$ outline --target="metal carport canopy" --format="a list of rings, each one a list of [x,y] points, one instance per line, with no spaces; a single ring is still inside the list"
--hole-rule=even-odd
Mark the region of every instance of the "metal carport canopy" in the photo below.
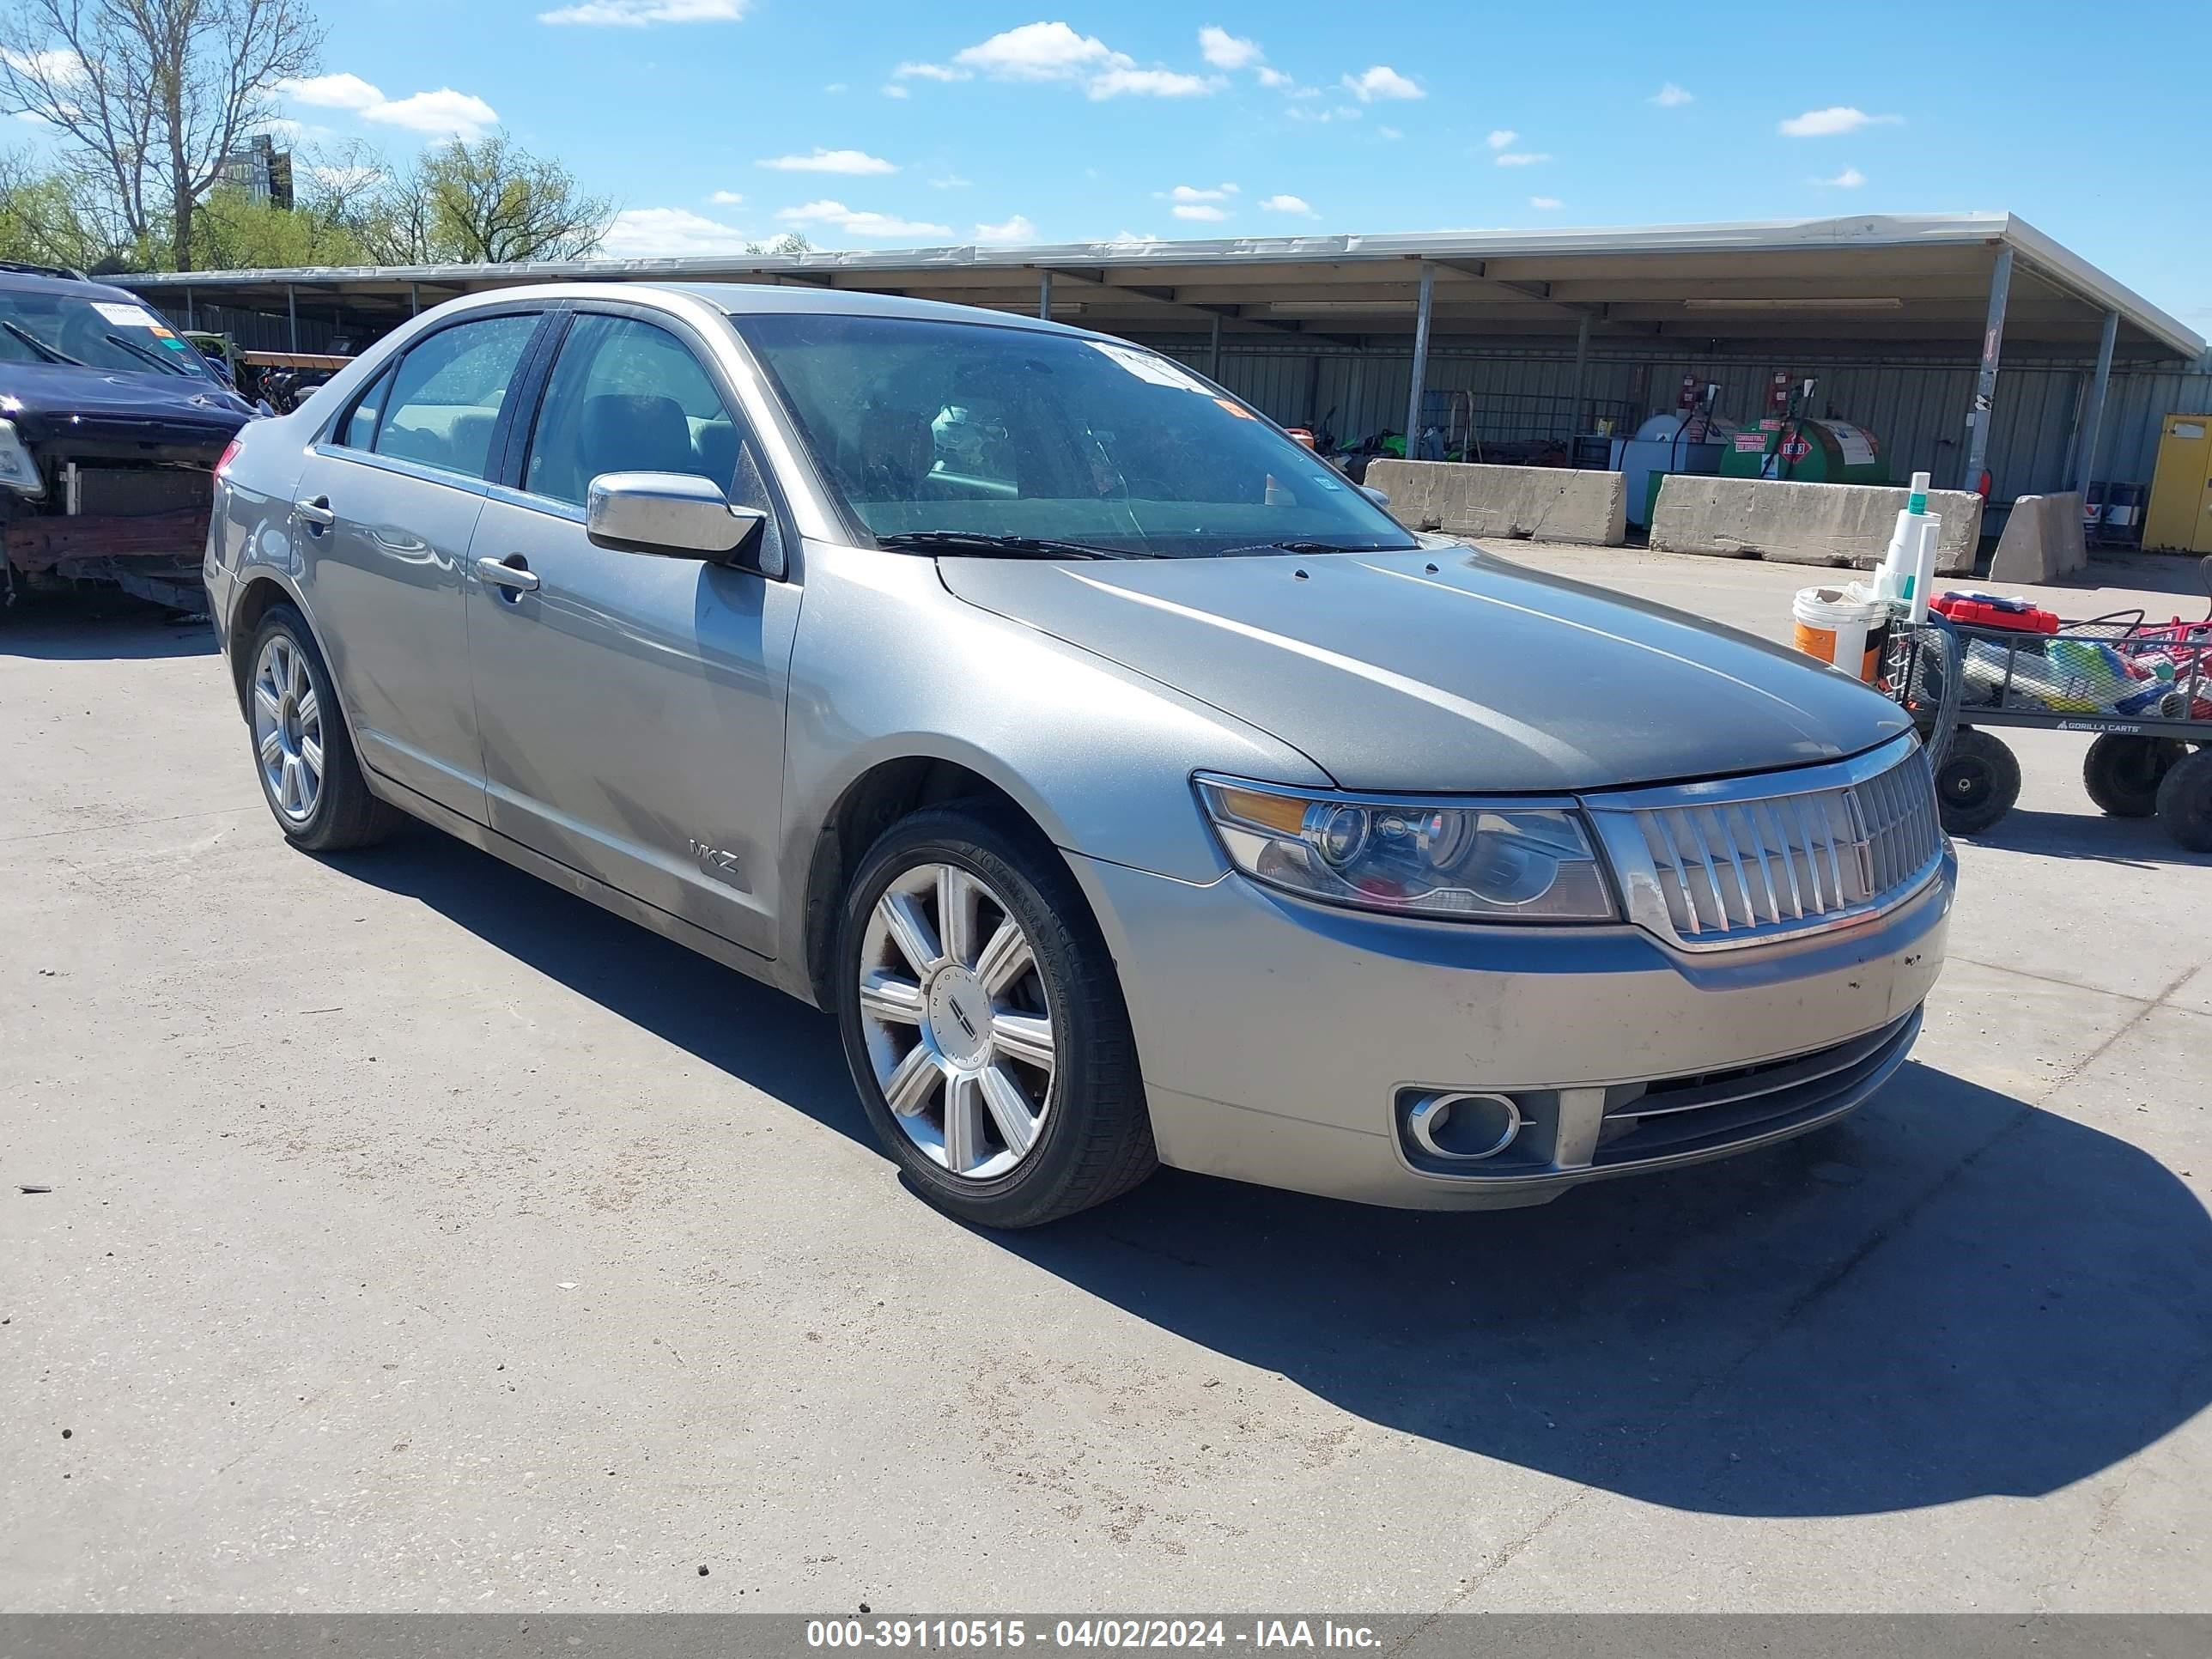
[[[294,301],[339,305],[361,323],[388,323],[455,295],[518,283],[578,280],[774,283],[935,298],[1034,315],[1047,293],[1052,317],[1108,331],[1156,337],[1210,334],[1217,321],[1226,337],[1383,345],[1413,336],[1422,272],[1432,275],[1432,337],[1546,341],[1575,337],[1586,324],[1592,341],[1680,342],[1686,349],[1755,340],[1949,353],[1982,340],[1993,270],[2004,249],[2014,254],[2004,326],[2007,350],[2075,357],[2094,353],[2107,313],[2118,319],[2116,353],[2122,361],[2191,360],[2206,349],[2196,332],[2021,220],[2008,214],[1889,216],[1614,229],[1486,231],[1090,243],[477,264],[149,274],[118,280],[173,306],[188,292],[201,301],[280,313]]]

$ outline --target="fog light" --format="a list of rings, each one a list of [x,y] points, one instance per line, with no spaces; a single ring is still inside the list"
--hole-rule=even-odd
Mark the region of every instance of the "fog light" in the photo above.
[[[1437,1158],[1455,1162],[1480,1162],[1505,1152],[1521,1132],[1523,1120],[1516,1103],[1506,1096],[1493,1093],[1466,1092],[1425,1096],[1409,1113],[1408,1128],[1420,1148]]]

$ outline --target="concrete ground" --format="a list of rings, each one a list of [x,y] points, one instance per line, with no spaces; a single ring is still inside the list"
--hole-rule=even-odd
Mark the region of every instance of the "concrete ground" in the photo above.
[[[1486,1217],[1376,1212],[1174,1175],[1059,1229],[1009,1238],[964,1231],[909,1197],[868,1139],[828,1020],[431,832],[328,862],[289,853],[266,815],[209,636],[113,604],[0,616],[0,1608],[66,1609],[2212,1609],[2212,861],[2180,855],[2154,826],[2100,818],[2078,787],[2082,738],[2021,734],[2027,788],[2010,820],[1967,846],[1951,958],[1914,1064],[1847,1125],[1767,1154]],[[1642,554],[1517,548],[1515,555],[1778,634],[1805,570]],[[2183,588],[2172,567],[2142,566],[2124,580]],[[2128,601],[2070,592],[2075,615]]]

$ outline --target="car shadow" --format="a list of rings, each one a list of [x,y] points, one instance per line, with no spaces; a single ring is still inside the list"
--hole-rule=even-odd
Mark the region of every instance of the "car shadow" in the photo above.
[[[1382,1211],[1166,1171],[1125,1198],[1046,1230],[987,1237],[996,1247],[1188,1342],[1194,1371],[1228,1361],[1272,1373],[1377,1426],[1672,1508],[1748,1516],[1851,1515],[2058,1491],[2140,1451],[2212,1402],[2212,1221],[2198,1197],[2156,1159],[2117,1135],[1924,1065],[1911,1064],[1870,1106],[1841,1126],[1783,1146],[1690,1170],[1586,1188],[1541,1208],[1468,1214]],[[382,848],[334,861],[363,881],[416,898],[524,963],[853,1139],[872,1146],[830,1019],[443,836],[420,830]]]
[[[18,595],[16,602],[0,611],[0,655],[57,661],[149,659],[212,654],[217,647],[212,628],[204,617],[187,618],[173,610],[108,589],[90,588],[64,592]]]

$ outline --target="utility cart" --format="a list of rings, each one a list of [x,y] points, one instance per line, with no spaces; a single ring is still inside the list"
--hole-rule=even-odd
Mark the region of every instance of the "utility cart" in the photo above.
[[[2122,817],[2156,817],[2176,842],[2191,852],[2212,852],[2212,621],[2156,623],[2138,611],[2071,623],[2021,602],[1975,595],[1946,595],[1925,624],[1895,629],[1884,661],[1885,687],[1913,714],[1929,745],[1942,823],[1954,835],[1990,829],[2010,811],[2020,792],[2021,769],[2010,748],[1989,728],[2021,727],[2094,733],[2083,764],[2084,789],[2104,812]],[[2212,557],[2203,563],[2209,592],[2212,592]]]

